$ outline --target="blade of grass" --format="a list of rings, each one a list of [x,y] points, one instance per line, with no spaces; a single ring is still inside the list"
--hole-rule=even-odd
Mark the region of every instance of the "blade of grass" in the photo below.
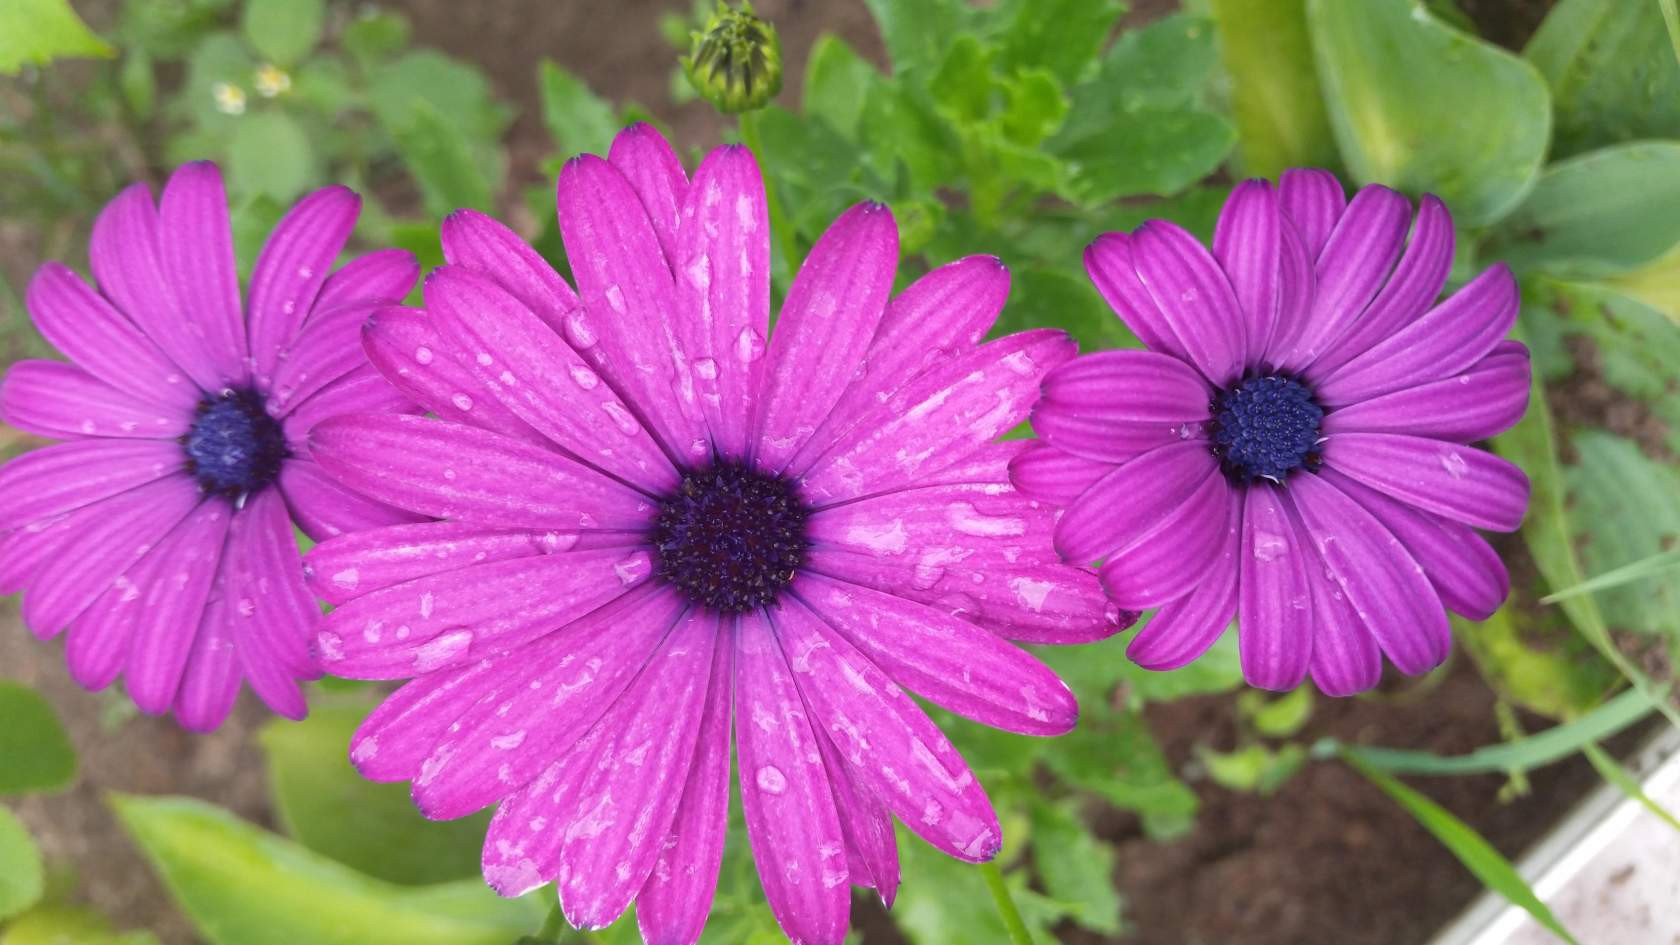
[[[1542,598],[1540,603],[1551,604],[1567,599],[1606,590],[1656,575],[1668,570],[1680,567],[1680,547],[1655,554],[1603,573],[1573,586],[1556,591]]]
[[[1680,60],[1680,8],[1677,8],[1676,0],[1657,0],[1677,59]]]
[[[1343,751],[1342,756],[1345,761],[1393,799],[1444,845],[1486,887],[1525,911],[1538,922],[1571,945],[1579,945],[1506,858],[1470,827],[1428,798],[1403,784],[1390,775],[1368,764],[1352,751]]]
[[[1649,811],[1674,829],[1680,832],[1680,820],[1670,813],[1647,794],[1638,782],[1634,780],[1618,762],[1594,743],[1589,743],[1582,751],[1605,780],[1620,789],[1624,794],[1640,803]]]
[[[1575,720],[1523,738],[1482,748],[1464,755],[1446,757],[1428,752],[1374,747],[1327,745],[1314,750],[1321,757],[1333,750],[1345,756],[1353,756],[1374,769],[1401,774],[1452,775],[1525,771],[1548,764],[1584,750],[1586,746],[1616,733],[1647,716],[1654,707],[1648,697],[1638,689],[1629,689]]]

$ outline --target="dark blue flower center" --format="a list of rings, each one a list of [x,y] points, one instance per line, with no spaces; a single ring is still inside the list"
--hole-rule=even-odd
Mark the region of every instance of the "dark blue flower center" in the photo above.
[[[810,513],[790,481],[729,462],[719,462],[705,469],[686,473],[676,490],[661,502],[652,540],[658,552],[658,575],[683,591],[694,603],[724,613],[741,613],[773,603],[803,564],[809,545],[805,526]]]
[[[228,390],[200,401],[193,425],[183,439],[189,473],[195,477],[204,492],[238,498],[260,490],[275,478],[287,453],[284,434],[279,423],[267,414],[262,396],[251,390]]]
[[[1232,481],[1245,482],[1262,479],[1280,482],[1298,468],[1316,469],[1321,461],[1318,450],[1323,411],[1305,385],[1289,377],[1275,375],[1250,378],[1216,396],[1213,403],[1211,431],[1214,450]]]

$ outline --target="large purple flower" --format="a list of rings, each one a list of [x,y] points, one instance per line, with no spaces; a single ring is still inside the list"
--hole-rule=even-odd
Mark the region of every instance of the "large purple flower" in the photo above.
[[[1202,653],[1237,616],[1243,674],[1252,685],[1287,690],[1310,676],[1329,695],[1372,688],[1381,676],[1382,653],[1405,673],[1424,673],[1445,659],[1451,639],[1444,607],[1479,620],[1494,612],[1507,594],[1510,580],[1497,554],[1471,527],[1511,532],[1525,514],[1529,482],[1517,467],[1470,444],[1510,428],[1526,409],[1531,371],[1525,346],[1504,339],[1518,310],[1518,292],[1508,269],[1496,265],[1437,305],[1454,256],[1454,230],[1444,204],[1425,195],[1414,218],[1406,198],[1382,186],[1365,187],[1350,202],[1330,173],[1304,169],[1238,185],[1221,213],[1211,254],[1181,228],[1155,220],[1129,234],[1107,233],[1086,249],[1086,266],[1098,290],[1149,350],[1106,351],[1081,357],[1050,372],[1032,420],[1042,441],[1012,462],[1013,481],[1026,494],[1066,507],[1054,539],[1066,560],[1106,560],[1099,573],[1111,600],[1125,608],[1161,608],[1129,645],[1130,658],[1151,669],[1180,667]]]
[[[371,304],[400,300],[413,284],[418,267],[406,251],[377,251],[331,271],[359,213],[359,197],[342,187],[326,188],[303,199],[278,223],[257,260],[243,310],[221,177],[214,164],[194,162],[175,171],[156,206],[145,184],[133,184],[104,209],[95,223],[89,252],[98,292],[60,263],[44,264],[27,290],[27,306],[40,332],[72,361],[20,361],[0,386],[0,417],[21,430],[69,442],[31,452],[0,469],[0,595],[23,591],[23,621],[43,640],[66,630],[69,672],[84,687],[102,689],[122,674],[134,703],[149,714],[173,711],[186,728],[205,731],[221,724],[245,680],[272,710],[295,719],[307,711],[296,681],[318,675],[307,648],[320,613],[302,580],[293,523],[317,539],[353,529],[414,519],[344,490],[309,459],[303,437],[315,420],[341,410],[394,410],[409,404],[367,365],[355,338]]]
[[[774,913],[794,941],[838,945],[848,926],[849,885],[872,886],[889,902],[899,882],[891,814],[949,855],[983,861],[1000,848],[999,822],[974,774],[908,692],[990,726],[1046,736],[1075,724],[1075,700],[1051,671],[1009,641],[1089,642],[1119,629],[1093,573],[1055,561],[1052,512],[1011,489],[1006,466],[1024,445],[994,440],[1024,418],[1045,372],[1075,353],[1062,333],[1038,330],[980,344],[1007,296],[1008,273],[995,258],[974,256],[935,270],[891,298],[898,253],[894,218],[878,203],[854,206],[815,244],[789,291],[771,339],[767,197],[751,152],[736,146],[713,151],[690,178],[658,132],[634,125],[615,140],[608,160],[586,155],[568,163],[558,179],[559,223],[578,293],[504,226],[465,210],[443,224],[447,266],[426,281],[426,312],[381,311],[364,336],[373,363],[440,418],[337,417],[311,437],[319,461],[353,489],[442,521],[366,532],[321,544],[306,559],[316,588],[335,605],[316,642],[330,672],[367,679],[413,677],[355,735],[351,758],[368,778],[408,781],[427,816],[451,819],[500,801],[483,849],[485,878],[507,896],[554,881],[567,918],[582,928],[608,925],[634,900],[645,939],[656,945],[696,942],[710,907],[726,825],[732,724],[751,845]]]

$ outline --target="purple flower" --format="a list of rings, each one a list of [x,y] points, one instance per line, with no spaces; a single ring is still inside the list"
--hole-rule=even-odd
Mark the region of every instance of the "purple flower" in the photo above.
[[[843,214],[814,246],[789,291],[771,339],[767,197],[753,156],[741,146],[714,150],[689,179],[666,140],[640,124],[619,135],[607,160],[583,155],[559,175],[557,215],[578,293],[507,228],[464,210],[442,226],[447,266],[426,281],[426,312],[380,312],[364,336],[373,363],[439,418],[339,417],[311,436],[318,459],[351,488],[441,521],[365,532],[321,544],[307,558],[316,588],[335,605],[316,642],[325,666],[337,675],[375,679],[414,677],[368,719],[351,744],[354,764],[372,780],[413,780],[416,803],[431,818],[456,818],[500,801],[484,845],[484,876],[506,896],[554,881],[568,920],[581,927],[607,926],[634,900],[645,939],[655,945],[695,942],[708,913],[725,837],[732,726],[746,818],[762,881],[777,919],[796,942],[840,943],[847,928],[850,885],[872,886],[890,903],[899,882],[891,815],[951,856],[984,861],[1000,848],[999,822],[973,773],[909,693],[990,726],[1043,736],[1068,731],[1077,718],[1073,697],[1050,670],[1009,641],[1061,643],[1102,639],[1119,629],[1094,574],[1056,561],[1051,511],[1013,491],[1006,466],[1024,445],[994,441],[1024,418],[1046,371],[1072,357],[1074,344],[1060,332],[1032,331],[980,344],[1007,296],[1008,273],[995,258],[970,257],[935,270],[891,298],[898,253],[896,224],[885,206],[864,203]]]
[[[89,250],[98,292],[65,266],[47,262],[28,286],[27,306],[39,331],[72,362],[33,360],[14,364],[0,387],[0,419],[24,431],[69,442],[31,452],[0,469],[0,595],[23,591],[23,621],[43,640],[66,631],[69,671],[82,686],[99,690],[123,675],[131,698],[148,714],[169,711],[189,730],[214,730],[228,714],[243,679],[274,712],[298,719],[307,710],[296,681],[319,675],[307,649],[320,613],[302,580],[293,523],[316,538],[414,518],[345,491],[309,459],[303,436],[317,419],[341,410],[395,410],[409,405],[366,364],[355,336],[371,305],[404,297],[418,272],[406,251],[373,252],[331,272],[358,215],[360,198],[342,187],[326,188],[303,199],[278,223],[257,260],[243,311],[221,175],[212,163],[192,163],[175,171],[156,206],[145,184],[132,185],[103,209],[94,226]]]
[[[1067,508],[1056,528],[1055,545],[1070,562],[1106,560],[1099,572],[1110,599],[1122,608],[1161,608],[1129,644],[1129,657],[1152,670],[1179,667],[1201,654],[1237,616],[1243,674],[1253,686],[1288,690],[1309,675],[1323,692],[1340,696],[1372,688],[1380,679],[1383,655],[1409,675],[1425,672],[1444,660],[1451,642],[1445,609],[1483,620],[1504,601],[1510,581],[1498,555],[1471,527],[1512,532],[1525,514],[1529,482],[1516,466],[1470,445],[1512,427],[1525,411],[1531,378],[1527,349],[1506,337],[1518,310],[1518,290],[1507,268],[1496,265],[1437,305],[1454,256],[1454,227],[1442,202],[1425,195],[1414,218],[1406,198],[1382,186],[1365,187],[1349,202],[1330,173],[1303,169],[1238,185],[1221,213],[1211,254],[1181,228],[1159,221],[1100,237],[1086,250],[1086,266],[1097,288],[1149,350],[1106,351],[1078,358],[1050,372],[1032,420],[1042,441],[1012,462],[1013,481],[1026,494]]]

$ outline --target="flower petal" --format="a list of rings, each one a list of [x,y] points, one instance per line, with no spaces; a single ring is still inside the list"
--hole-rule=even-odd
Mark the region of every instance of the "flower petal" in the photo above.
[[[837,813],[846,842],[848,880],[854,886],[877,889],[884,907],[890,909],[900,881],[895,828],[890,810],[866,787],[859,784],[830,736],[823,732],[817,739],[833,793]]]
[[[651,507],[639,493],[557,453],[475,427],[405,415],[350,414],[333,417],[314,426],[309,446],[317,462],[344,485],[380,502],[436,518],[452,518],[485,524],[568,530],[638,528],[650,521]]]
[[[445,258],[449,264],[473,269],[494,279],[556,333],[564,332],[565,318],[582,304],[576,293],[545,259],[513,231],[495,219],[475,210],[461,209],[446,217],[441,227],[441,241]]]
[[[471,424],[489,430],[539,444],[546,439],[498,401],[469,367],[458,360],[452,346],[443,341],[432,318],[421,310],[385,308],[363,325],[362,345],[370,361],[382,377],[396,389],[441,419]]]
[[[352,305],[317,315],[285,344],[273,367],[263,368],[270,383],[267,408],[271,415],[283,418],[326,386],[369,362],[360,344],[364,323],[379,310],[376,302]]]
[[[55,445],[25,453],[0,468],[0,532],[56,516],[127,491],[166,476],[184,473],[184,455],[180,444],[159,441],[94,439]]]
[[[1375,397],[1330,412],[1323,420],[1323,433],[1395,433],[1434,438],[1467,444],[1495,436],[1514,426],[1527,410],[1531,385],[1531,369],[1527,348],[1519,342],[1502,342],[1487,356],[1461,374]]]
[[[302,718],[308,710],[297,682],[318,677],[321,673],[309,650],[322,614],[303,582],[302,567],[291,521],[279,491],[270,489],[255,495],[234,517],[228,538],[226,593],[232,601],[227,617],[245,675],[253,690],[271,710],[287,718]]]
[[[1253,347],[1259,340],[1251,336],[1251,356],[1258,356],[1259,365],[1269,370],[1275,367],[1284,355],[1294,350],[1296,342],[1308,329],[1316,287],[1313,261],[1293,224],[1285,214],[1280,223],[1278,294],[1277,314],[1264,348]]]
[[[315,546],[305,558],[305,573],[316,595],[336,606],[364,594],[411,580],[479,564],[566,550],[573,536],[516,529],[491,528],[470,523],[430,521],[371,530],[350,532]]]
[[[1114,551],[1098,572],[1108,599],[1122,609],[1137,610],[1161,606],[1189,592],[1203,577],[1204,569],[1223,547],[1229,504],[1241,500],[1217,468],[1210,468],[1192,492],[1179,504]]]
[[[1035,441],[1011,461],[1009,468],[1011,482],[1021,492],[1031,498],[1057,506],[1068,506],[1097,481],[1118,467],[1113,464],[1096,462],[1057,449],[1042,441]]]
[[[677,252],[679,223],[689,186],[681,161],[667,140],[652,126],[644,122],[634,122],[618,132],[611,144],[607,160],[627,178],[641,200],[667,259],[675,267],[680,257]]]
[[[1248,348],[1243,314],[1226,276],[1206,248],[1184,229],[1167,221],[1149,221],[1135,231],[1131,247],[1137,275],[1187,351],[1190,360],[1214,385],[1226,386],[1242,372]]]
[[[503,675],[517,655],[503,654],[451,670],[442,670],[415,679],[401,686],[374,709],[358,728],[350,743],[350,762],[363,777],[376,782],[408,781],[417,776],[424,762],[448,728],[481,699],[498,696]]]
[[[1323,693],[1330,696],[1348,696],[1374,688],[1382,680],[1382,652],[1371,632],[1328,571],[1325,561],[1312,547],[1310,533],[1302,522],[1299,512],[1291,502],[1290,511],[1298,541],[1311,557],[1306,571],[1312,595],[1312,616],[1310,673],[1314,682]]]
[[[1277,195],[1269,182],[1264,180],[1246,180],[1234,188],[1219,215],[1213,239],[1213,254],[1229,280],[1247,323],[1248,355],[1254,357],[1265,351],[1279,318],[1281,266],[1280,259],[1284,224]]]
[[[259,384],[275,372],[281,351],[288,345],[313,307],[333,265],[353,230],[360,210],[360,197],[348,188],[336,185],[318,189],[297,202],[278,222],[266,240],[252,270],[249,291],[249,346]]]
[[[164,409],[145,403],[98,380],[76,366],[54,361],[24,360],[13,363],[0,383],[0,419],[21,430],[49,438],[74,440],[90,437],[174,439],[184,435],[191,426],[191,409]]]
[[[1087,563],[1103,558],[1149,534],[1164,517],[1192,495],[1208,476],[1217,472],[1218,467],[1204,442],[1183,442],[1165,446],[1144,454],[1120,466],[1087,489],[1064,513],[1056,526],[1055,547],[1065,561]]]
[[[768,620],[759,612],[742,617],[737,643],[735,686],[736,713],[740,723],[735,726],[740,787],[748,834],[759,876],[774,917],[791,940],[809,945],[841,945],[846,935],[850,908],[847,865],[842,831],[806,704]]]
[[[415,405],[407,396],[394,388],[370,365],[363,365],[334,381],[294,406],[281,422],[289,447],[295,455],[309,456],[308,435],[321,420],[345,414],[390,414],[413,410]]]
[[[346,489],[333,479],[316,463],[301,457],[293,457],[283,463],[277,482],[291,516],[302,530],[314,541],[321,541],[345,533],[419,521],[419,516],[377,502]]]
[[[26,292],[26,305],[43,337],[89,374],[129,396],[168,413],[193,410],[201,396],[197,387],[184,377],[179,368],[138,329],[64,265],[48,262],[37,271]]]
[[[1139,278],[1135,265],[1133,236],[1118,232],[1100,234],[1084,251],[1084,265],[1093,284],[1119,318],[1149,349],[1189,360],[1188,351],[1175,332],[1174,328]]]
[[[1202,423],[1210,418],[1211,390],[1194,368],[1172,356],[1141,350],[1111,350],[1077,357],[1050,372],[1044,379],[1042,396],[1031,416],[1035,431],[1053,448],[1099,463],[1122,463],[1150,450],[1184,439],[1205,439]]]
[[[1510,270],[1502,263],[1488,269],[1441,304],[1337,369],[1315,386],[1315,392],[1325,406],[1338,407],[1457,374],[1481,360],[1512,329],[1518,309],[1518,289]]]
[[[1253,484],[1245,490],[1239,584],[1239,650],[1244,678],[1253,687],[1282,691],[1293,689],[1303,681],[1309,669],[1313,640],[1314,615],[1308,569],[1318,558],[1311,545],[1298,538],[1285,498],[1276,488]]]
[[[433,272],[424,287],[427,306],[448,345],[499,403],[579,461],[657,495],[676,486],[677,472],[652,435],[641,426],[616,391],[528,309],[489,278],[469,269],[449,266]]]
[[[240,691],[242,676],[236,648],[227,625],[228,602],[222,591],[223,580],[218,576],[197,631],[179,687],[174,708],[177,720],[189,732],[207,732],[218,728],[230,713]]]
[[[702,162],[679,207],[680,223],[674,231],[674,249],[671,260],[675,277],[679,336],[693,367],[693,382],[715,447],[722,456],[740,459],[747,456],[765,368],[764,345],[769,332],[770,292],[770,259],[767,199],[760,171],[750,152],[741,146],[716,149]]]
[[[947,710],[995,728],[1035,735],[1064,734],[1074,726],[1079,711],[1071,693],[1054,672],[1024,650],[962,618],[897,596],[807,572],[796,582],[796,593],[806,605],[896,682]],[[772,615],[781,630],[781,616]]]
[[[1128,658],[1147,670],[1175,670],[1199,658],[1229,627],[1238,607],[1242,504],[1230,501],[1222,549],[1206,570],[1207,579],[1185,595],[1164,605],[1134,636],[1127,649]]]
[[[406,250],[392,248],[373,251],[357,257],[329,275],[323,284],[305,323],[316,313],[329,311],[349,304],[371,302],[398,304],[408,295],[419,275],[419,264],[414,255]]]
[[[155,715],[165,713],[174,705],[212,590],[223,564],[224,544],[233,512],[225,502],[205,501],[100,599],[112,603],[103,618],[130,624],[125,676],[128,695],[142,711]]]
[[[1077,346],[1061,331],[1034,330],[1003,337],[923,373],[902,388],[814,462],[801,481],[808,500],[819,505],[906,485],[963,461],[1020,422],[1029,408],[1044,374],[1072,356]]]
[[[1325,462],[1329,466],[1381,492],[1425,510],[1465,524],[1497,531],[1514,531],[1521,525],[1529,495],[1529,481],[1520,468],[1489,452],[1429,438],[1391,434],[1342,433],[1327,437],[1324,446]]]
[[[249,354],[233,248],[227,198],[219,169],[209,161],[197,161],[183,165],[172,174],[160,198],[157,245],[162,270],[178,309],[174,316],[189,321],[191,333],[201,336],[203,357],[214,367],[218,384],[210,389],[243,384],[249,373],[246,360]]]
[[[1293,339],[1292,350],[1277,352],[1277,365],[1286,372],[1300,372],[1355,324],[1388,278],[1404,244],[1410,217],[1410,204],[1403,195],[1379,184],[1362,188],[1341,215],[1317,259],[1315,267],[1315,288],[1311,307],[1300,332]]]
[[[1279,197],[1282,208],[1298,230],[1311,257],[1316,260],[1347,204],[1342,186],[1335,176],[1328,171],[1312,168],[1294,168],[1283,172],[1279,179]]]
[[[885,311],[897,267],[899,252],[896,224],[890,211],[878,202],[855,205],[834,222],[811,249],[789,289],[768,354],[756,457],[762,468],[779,471],[797,453],[833,409],[862,364]]]
[[[1433,669],[1445,659],[1450,647],[1450,628],[1440,601],[1416,560],[1369,511],[1323,479],[1313,475],[1296,475],[1289,483],[1294,505],[1307,532],[1331,576],[1389,659],[1403,672],[1414,675]]]

